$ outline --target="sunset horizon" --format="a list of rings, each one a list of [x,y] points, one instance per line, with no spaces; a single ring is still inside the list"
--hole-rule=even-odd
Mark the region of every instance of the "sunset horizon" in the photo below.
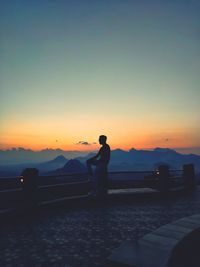
[[[15,145],[17,146],[6,147],[0,148],[0,151],[21,151],[25,150],[26,151],[39,152],[49,150],[65,152],[75,152],[80,153],[80,155],[83,153],[92,153],[98,151],[100,147],[100,145],[93,146],[91,145],[83,145],[83,147],[79,146],[65,147],[54,147],[46,146],[37,148],[33,148],[24,146],[19,146]],[[118,146],[114,146],[110,145],[112,151],[117,150],[122,150],[127,152],[131,150],[135,150],[140,151],[144,150],[145,151],[153,151],[157,149],[166,149],[173,150],[179,153],[184,154],[193,154],[200,155],[200,147],[170,147],[166,146],[144,147],[134,147],[132,146],[128,147]]]

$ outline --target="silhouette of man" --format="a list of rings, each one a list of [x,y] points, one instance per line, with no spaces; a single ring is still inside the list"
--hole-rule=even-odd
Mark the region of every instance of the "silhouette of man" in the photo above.
[[[96,179],[95,183],[96,181],[95,192],[97,189],[97,194],[100,195],[106,195],[107,193],[107,168],[110,158],[110,148],[108,144],[106,143],[107,137],[104,135],[100,135],[99,138],[99,142],[102,146],[97,154],[93,157],[87,160],[87,164],[88,172],[91,174],[89,175],[93,175],[92,166],[96,166],[95,173]]]

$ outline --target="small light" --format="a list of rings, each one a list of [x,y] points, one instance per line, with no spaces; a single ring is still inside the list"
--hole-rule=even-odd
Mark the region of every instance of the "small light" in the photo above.
[[[156,174],[159,175],[159,171],[157,171]]]
[[[25,182],[24,181],[24,177],[22,175],[20,178],[21,183]]]

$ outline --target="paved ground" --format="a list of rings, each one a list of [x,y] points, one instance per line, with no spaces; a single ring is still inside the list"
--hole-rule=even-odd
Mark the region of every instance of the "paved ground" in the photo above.
[[[192,215],[200,212],[200,186],[195,192],[185,195],[179,195],[166,200],[159,200],[151,197],[131,199],[124,201],[122,197],[115,203],[109,203],[103,207],[84,207],[77,209],[61,208],[50,211],[45,210],[41,211],[33,216],[27,216],[21,219],[14,218],[7,223],[2,222],[0,226],[0,266],[53,266],[84,267],[103,266],[106,259],[114,248],[118,247],[122,241],[129,240],[136,240],[151,231],[162,225],[186,216]]]

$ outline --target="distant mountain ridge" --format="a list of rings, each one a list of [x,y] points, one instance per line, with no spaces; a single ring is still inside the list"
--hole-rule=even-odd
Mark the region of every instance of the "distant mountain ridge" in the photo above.
[[[133,148],[128,151],[125,151],[121,149],[116,149],[111,151],[111,159],[109,165],[109,171],[142,171],[155,170],[161,164],[167,164],[172,169],[182,169],[182,164],[187,164],[194,163],[197,173],[200,173],[200,156],[192,154],[186,154],[188,155],[181,154],[172,149],[164,148],[156,148],[153,150],[137,150]],[[48,173],[51,174],[62,174],[67,173],[82,172],[86,172],[86,160],[96,154],[92,152],[84,156],[78,157],[69,160],[62,155],[59,155],[52,160],[40,163],[19,164],[11,165],[0,166],[0,176],[11,175],[19,175],[25,167],[26,168],[31,167],[38,168],[40,174]]]
[[[0,150],[0,165],[15,164],[26,164],[24,163],[30,164],[34,163],[34,164],[43,162],[48,161],[50,161],[58,156],[62,155],[67,158],[72,159],[70,158],[75,158],[81,156],[85,156],[89,153],[88,152],[80,151],[73,151],[58,149],[44,149],[40,151],[34,151],[30,149],[18,148],[11,148],[13,149],[4,150]]]
[[[9,175],[10,176],[16,175],[20,175],[22,171],[26,168],[36,168],[38,169],[40,174],[42,174],[48,171],[52,171],[58,168],[64,167],[62,166],[68,162],[68,160],[62,155],[60,155],[58,156],[52,160],[39,163],[32,163],[16,164],[12,164],[0,166],[0,175],[3,176]]]
[[[86,171],[86,166],[79,161],[80,160],[74,159],[69,160],[62,168],[59,168],[53,171],[49,172],[47,173],[51,175],[58,174],[75,173],[87,172]]]
[[[36,165],[35,167],[39,169],[39,171],[43,172],[45,171],[54,170],[56,168],[60,168],[69,161],[69,160],[64,157],[63,155],[60,155],[53,159],[53,160],[42,163]]]
[[[142,150],[130,149],[128,152],[119,150],[114,150],[112,153],[112,158],[110,164],[110,169],[120,169],[121,167],[126,168],[129,170],[151,170],[156,168],[160,162],[164,163],[170,166],[171,169],[182,169],[182,165],[185,164],[193,163],[198,170],[199,170],[200,166],[200,156],[191,154],[187,155],[184,155],[179,153],[172,149],[164,148],[154,148],[156,149],[150,151],[148,150]]]
[[[110,163],[109,168],[110,171],[121,171],[119,170],[128,171],[134,171],[153,170],[157,168],[161,164],[167,164],[172,169],[182,169],[182,164],[188,164],[193,163],[195,166],[197,171],[200,172],[200,156],[192,154],[184,155],[179,153],[172,149],[164,148],[156,148],[153,150],[142,150],[130,149],[129,151],[125,151],[121,149],[112,150]],[[84,157],[77,158],[83,163],[88,159],[88,155]]]

